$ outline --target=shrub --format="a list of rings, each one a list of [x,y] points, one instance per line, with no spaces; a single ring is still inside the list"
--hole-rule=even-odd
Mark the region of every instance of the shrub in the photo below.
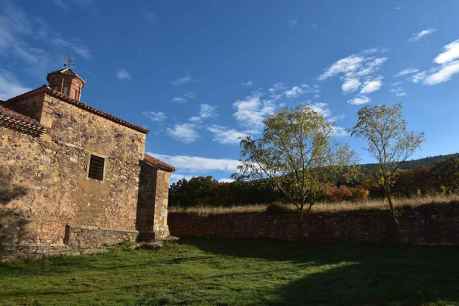
[[[286,205],[279,203],[273,203],[267,206],[265,212],[273,215],[290,213],[292,212]]]

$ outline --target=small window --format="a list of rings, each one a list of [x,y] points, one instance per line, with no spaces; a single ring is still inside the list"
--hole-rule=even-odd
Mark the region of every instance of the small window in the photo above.
[[[104,177],[104,175],[105,159],[101,157],[95,155],[91,155],[90,160],[89,166],[88,177],[94,179],[98,180],[103,181]]]

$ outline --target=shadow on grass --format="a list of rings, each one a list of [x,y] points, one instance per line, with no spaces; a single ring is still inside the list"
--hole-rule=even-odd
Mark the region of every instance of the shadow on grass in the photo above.
[[[300,245],[293,242],[200,240],[183,240],[181,244],[189,244],[207,252],[227,256],[254,258],[277,261],[290,261],[299,264],[298,278],[277,289],[276,295],[278,298],[271,304],[282,305],[422,305],[430,303],[437,305],[459,305],[459,247],[385,247],[342,244],[325,246]],[[318,269],[315,273],[305,272],[312,266]]]

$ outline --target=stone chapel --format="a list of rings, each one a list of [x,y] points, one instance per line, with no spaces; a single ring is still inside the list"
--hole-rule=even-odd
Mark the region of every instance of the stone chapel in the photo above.
[[[86,82],[68,66],[48,74],[47,78],[48,84],[5,101],[0,101],[0,248],[5,252],[43,253],[68,249],[88,249],[117,244],[123,241],[150,240],[163,240],[169,237],[167,219],[168,193],[169,180],[173,167],[145,153],[145,143],[148,130],[93,107],[80,100]]]

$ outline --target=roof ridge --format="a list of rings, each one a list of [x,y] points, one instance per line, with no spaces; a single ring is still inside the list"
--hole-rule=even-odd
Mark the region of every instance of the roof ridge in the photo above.
[[[0,105],[0,125],[8,128],[12,128],[25,133],[29,134],[33,136],[38,136],[44,132],[44,128],[37,120],[14,111],[4,106]]]
[[[16,102],[15,101],[28,96],[38,94],[43,92],[60,99],[63,101],[80,108],[88,111],[92,113],[100,116],[109,120],[130,128],[138,131],[142,133],[146,134],[150,131],[143,127],[129,122],[123,119],[117,117],[111,114],[97,109],[93,107],[88,104],[65,96],[61,93],[52,89],[48,85],[44,85],[37,88],[17,96],[9,99],[4,103],[8,104]]]
[[[144,156],[144,162],[145,162],[151,166],[157,168],[170,172],[174,172],[176,170],[174,166],[170,165],[167,163],[156,158],[149,154],[145,153]]]

